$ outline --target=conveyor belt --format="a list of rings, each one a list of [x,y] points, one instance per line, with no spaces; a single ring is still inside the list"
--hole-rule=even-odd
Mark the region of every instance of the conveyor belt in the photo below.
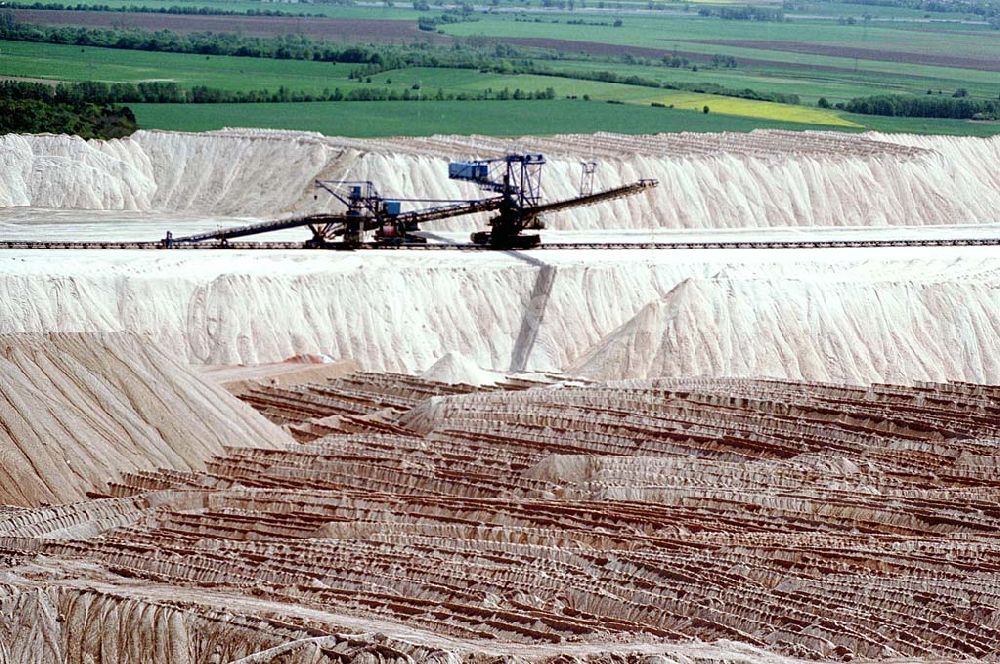
[[[587,206],[633,195],[657,186],[659,181],[652,179],[644,179],[637,182],[608,190],[578,197],[541,205],[528,209],[531,214],[542,214],[582,206]]]
[[[521,251],[556,250],[650,250],[753,249],[814,249],[861,248],[942,247],[1000,246],[1000,238],[953,238],[949,239],[870,240],[805,240],[783,241],[716,241],[674,242],[546,243],[535,248]],[[71,241],[0,241],[0,249],[78,249],[147,250],[291,250],[304,249],[301,242],[229,242],[225,245],[206,243],[184,243],[165,249],[160,241],[113,242],[107,241],[77,242]],[[372,243],[363,243],[355,249],[362,250],[410,250],[433,251],[451,250],[468,251],[496,251],[491,247],[468,243],[458,244],[409,244],[399,245]],[[342,250],[336,243],[332,243],[327,249]]]
[[[258,222],[241,226],[170,238],[173,245],[187,245],[215,240],[229,243],[232,239],[307,226],[341,225],[351,220],[348,215],[318,214],[275,221]],[[407,224],[418,224],[462,215],[493,211],[499,208],[503,200],[500,196],[483,200],[460,201],[424,210],[405,212],[393,217],[394,221]],[[378,225],[378,220],[372,217],[362,217],[366,231],[374,230]],[[628,194],[617,194],[616,197]]]
[[[227,241],[232,238],[244,237],[264,233],[300,227],[312,224],[319,225],[330,223],[336,223],[342,221],[342,215],[312,215],[304,217],[299,217],[276,221],[259,222],[242,226],[204,232],[186,236],[172,237],[172,243],[179,244],[196,243],[211,240]]]

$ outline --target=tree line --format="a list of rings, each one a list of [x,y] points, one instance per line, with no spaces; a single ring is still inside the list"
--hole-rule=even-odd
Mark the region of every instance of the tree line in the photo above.
[[[691,92],[797,105],[801,103],[799,95],[754,90],[749,88],[740,89],[730,88],[714,83],[701,83],[663,82],[634,75],[621,75],[611,71],[582,71],[568,72],[548,69],[543,67],[531,67],[514,72],[580,80],[588,80]]]
[[[28,100],[60,105],[143,103],[264,103],[334,101],[401,101],[546,100],[555,98],[555,89],[528,90],[504,88],[452,93],[439,89],[435,92],[423,92],[419,88],[399,90],[381,87],[325,90],[318,94],[295,92],[282,85],[277,91],[260,90],[235,91],[195,85],[188,90],[172,82],[126,83],[84,82],[62,83],[55,86],[42,83],[6,80],[0,82],[0,100],[11,101]]]
[[[698,12],[700,16],[720,18],[724,20],[737,20],[771,22],[783,22],[785,17],[782,9],[748,5],[741,7],[701,7]]]
[[[30,3],[13,1],[5,3],[6,7],[13,9],[30,9],[34,10],[118,12],[139,13],[150,13],[180,15],[224,15],[286,17],[314,16],[321,17],[325,15],[319,13],[311,14],[299,12],[291,12],[275,9],[259,9],[235,10],[216,7],[187,7],[181,6],[159,7],[143,5],[131,5],[116,7],[99,4],[67,4],[56,2],[36,2]]]
[[[974,99],[964,96],[960,97],[900,95],[877,95],[852,99],[845,104],[836,105],[847,111],[860,114],[896,117],[911,117],[990,120],[1000,119],[1000,100]]]

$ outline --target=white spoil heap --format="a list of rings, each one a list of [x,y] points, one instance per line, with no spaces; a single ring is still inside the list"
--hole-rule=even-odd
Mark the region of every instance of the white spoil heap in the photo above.
[[[948,380],[1000,383],[995,351],[1000,345],[1000,256],[993,247],[941,248],[689,251],[405,252],[0,251],[0,333],[133,332],[193,364],[258,364],[310,353],[355,359],[364,370],[425,372],[444,380],[482,382],[494,372],[569,371],[600,379],[679,375],[737,375],[854,382]],[[314,178],[374,180],[385,195],[467,198],[483,196],[473,185],[447,180],[447,159],[496,156],[512,150],[541,151],[550,159],[542,180],[547,201],[576,195],[580,160],[599,160],[597,189],[645,177],[659,178],[660,186],[648,194],[549,218],[554,236],[591,240],[796,238],[995,236],[1000,202],[1000,170],[983,166],[1000,162],[1000,139],[774,132],[742,134],[600,135],[507,140],[484,137],[352,140],[298,133],[234,130],[202,134],[140,132],[127,139],[104,142],[52,136],[0,137],[0,238],[156,239],[167,229],[187,228],[331,209],[330,196],[313,197]],[[476,227],[482,218],[442,223],[440,233]]]
[[[97,141],[51,135],[0,137],[0,206],[157,212],[269,218],[299,212],[329,209],[329,196],[312,197],[314,179],[372,180],[388,196],[465,199],[482,195],[474,186],[446,179],[448,159],[497,156],[511,150],[543,151],[549,159],[543,179],[543,192],[549,201],[577,195],[581,160],[598,160],[595,187],[600,189],[643,178],[658,178],[661,184],[651,194],[555,215],[549,221],[552,229],[712,228],[944,224],[994,222],[1000,201],[1000,136],[991,139],[868,134],[864,135],[759,131],[748,134],[671,134],[641,137],[614,135],[576,136],[507,140],[483,137],[442,137],[383,140],[347,140],[302,133],[234,130],[199,134],[141,131],[126,139]],[[437,230],[473,228],[474,219],[439,222]]]

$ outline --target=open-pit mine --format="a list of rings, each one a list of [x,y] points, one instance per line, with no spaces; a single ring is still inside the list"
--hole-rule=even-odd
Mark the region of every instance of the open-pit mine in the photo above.
[[[107,142],[38,134],[0,138],[0,664],[213,664],[363,662],[737,662],[990,660],[1000,646],[1000,139],[758,131],[747,134],[577,135],[508,139],[475,136],[364,140],[287,132],[226,130],[200,134],[145,132]],[[511,163],[536,165],[534,184],[486,176],[486,165]]]

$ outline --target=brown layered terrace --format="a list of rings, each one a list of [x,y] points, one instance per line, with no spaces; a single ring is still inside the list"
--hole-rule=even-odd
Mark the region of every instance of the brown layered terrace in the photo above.
[[[300,442],[277,449],[231,449],[200,471],[139,472],[111,485],[109,498],[59,508],[0,511],[0,636],[15,655],[41,636],[54,655],[31,661],[104,662],[93,654],[117,647],[120,662],[137,662],[155,646],[162,662],[590,661],[617,662],[902,659],[931,660],[987,657],[1000,649],[1000,522],[997,442],[1000,438],[1000,389],[967,384],[853,387],[828,384],[746,380],[662,380],[604,384],[510,381],[485,389],[393,375],[357,374],[312,385],[251,390],[242,398],[295,432]]]

